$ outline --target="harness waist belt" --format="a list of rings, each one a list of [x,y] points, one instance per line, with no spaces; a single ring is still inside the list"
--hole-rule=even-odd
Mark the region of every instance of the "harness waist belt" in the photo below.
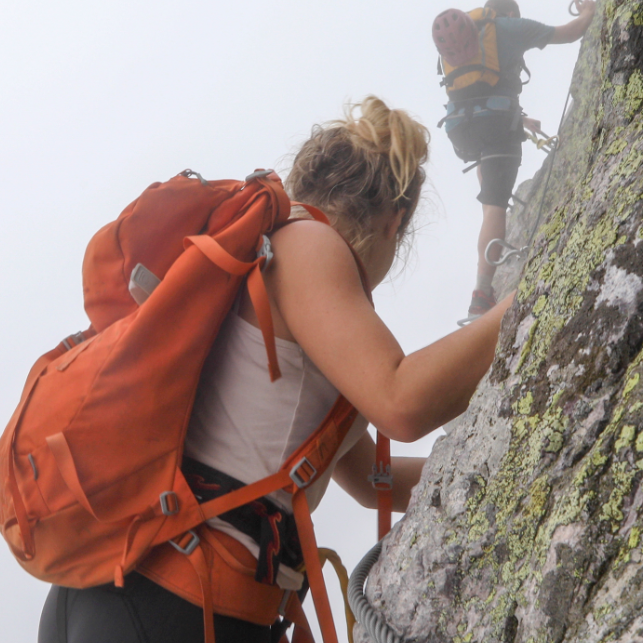
[[[255,578],[259,582],[274,585],[281,563],[295,570],[303,564],[303,556],[297,532],[294,516],[283,510],[268,498],[264,497],[220,515],[219,518],[225,521],[241,532],[251,537],[259,547],[260,551]],[[183,457],[182,471],[192,491],[200,504],[204,503],[246,486],[244,483],[229,475],[188,457]]]

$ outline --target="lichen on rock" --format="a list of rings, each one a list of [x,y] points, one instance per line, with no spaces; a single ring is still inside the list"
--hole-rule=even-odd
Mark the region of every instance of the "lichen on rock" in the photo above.
[[[493,367],[480,386],[467,412],[446,427],[446,435],[437,441],[404,519],[392,530],[367,585],[367,597],[404,639],[440,643],[538,643],[618,641],[643,641],[643,334],[643,11],[639,0],[604,0],[583,43],[570,90],[573,100],[561,130],[561,144],[535,177],[519,189],[518,197],[527,204],[511,213],[509,241],[519,247],[527,242],[542,207],[542,218],[525,264],[499,269],[495,286],[501,291],[518,288],[517,300],[506,315]],[[370,638],[358,626],[355,641],[366,643]]]

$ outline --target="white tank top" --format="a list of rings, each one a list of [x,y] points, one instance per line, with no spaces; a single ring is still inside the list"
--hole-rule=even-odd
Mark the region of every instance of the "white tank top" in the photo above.
[[[260,330],[231,312],[226,319],[204,365],[185,442],[185,455],[249,484],[277,472],[282,464],[307,438],[319,425],[336,400],[338,393],[297,344],[276,337],[277,354],[282,377],[274,383],[270,382],[265,345]],[[319,480],[305,491],[312,511],[318,505],[328,485],[335,462],[353,446],[362,435],[359,426],[355,426],[344,441],[331,466]],[[260,551],[254,540],[218,518],[213,518],[209,524],[241,541],[257,558]],[[299,589],[303,576],[281,564],[277,581],[283,589]],[[279,490],[270,496],[282,509],[292,512],[291,495]]]

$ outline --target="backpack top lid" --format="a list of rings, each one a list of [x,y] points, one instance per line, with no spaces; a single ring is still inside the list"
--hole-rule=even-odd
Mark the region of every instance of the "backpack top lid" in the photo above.
[[[434,21],[432,29],[432,36],[439,53],[448,64],[454,67],[458,67],[475,58],[480,51],[478,29],[470,15],[458,9],[448,9],[437,16]]]

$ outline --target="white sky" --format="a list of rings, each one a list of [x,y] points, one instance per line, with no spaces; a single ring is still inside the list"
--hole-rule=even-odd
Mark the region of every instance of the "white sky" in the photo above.
[[[391,106],[407,109],[430,128],[433,138],[431,162],[427,170],[435,188],[423,212],[424,224],[405,274],[376,291],[376,307],[408,353],[456,329],[455,321],[466,315],[475,276],[475,245],[481,217],[474,172],[464,175],[444,133],[436,128],[446,102],[436,74],[436,55],[429,33],[434,16],[451,5],[446,2],[338,0],[217,3],[198,0],[188,3],[136,0],[90,3],[77,0],[4,2],[0,6],[0,207],[3,247],[0,257],[0,294],[1,318],[0,426],[9,420],[31,363],[64,337],[88,325],[83,311],[80,270],[85,246],[95,231],[113,218],[151,182],[166,179],[189,167],[209,178],[242,178],[258,167],[277,167],[285,175],[289,156],[305,138],[313,124],[340,116],[343,103],[372,93],[385,99]],[[578,50],[578,44],[527,52],[527,62],[534,75],[522,98],[525,112],[542,119],[544,132],[555,134]],[[0,544],[0,630],[3,643],[35,642],[39,616],[48,587],[24,573]],[[337,548],[350,572],[375,540],[375,518],[333,486],[315,516],[319,545]],[[524,15],[556,26],[570,20],[566,1],[532,0],[521,3]],[[519,180],[531,177],[545,156],[528,143]],[[431,436],[413,445],[394,445],[397,454],[428,455],[433,441]],[[337,613],[340,640],[345,640],[341,607]],[[333,602],[339,606],[335,580],[330,579]]]

